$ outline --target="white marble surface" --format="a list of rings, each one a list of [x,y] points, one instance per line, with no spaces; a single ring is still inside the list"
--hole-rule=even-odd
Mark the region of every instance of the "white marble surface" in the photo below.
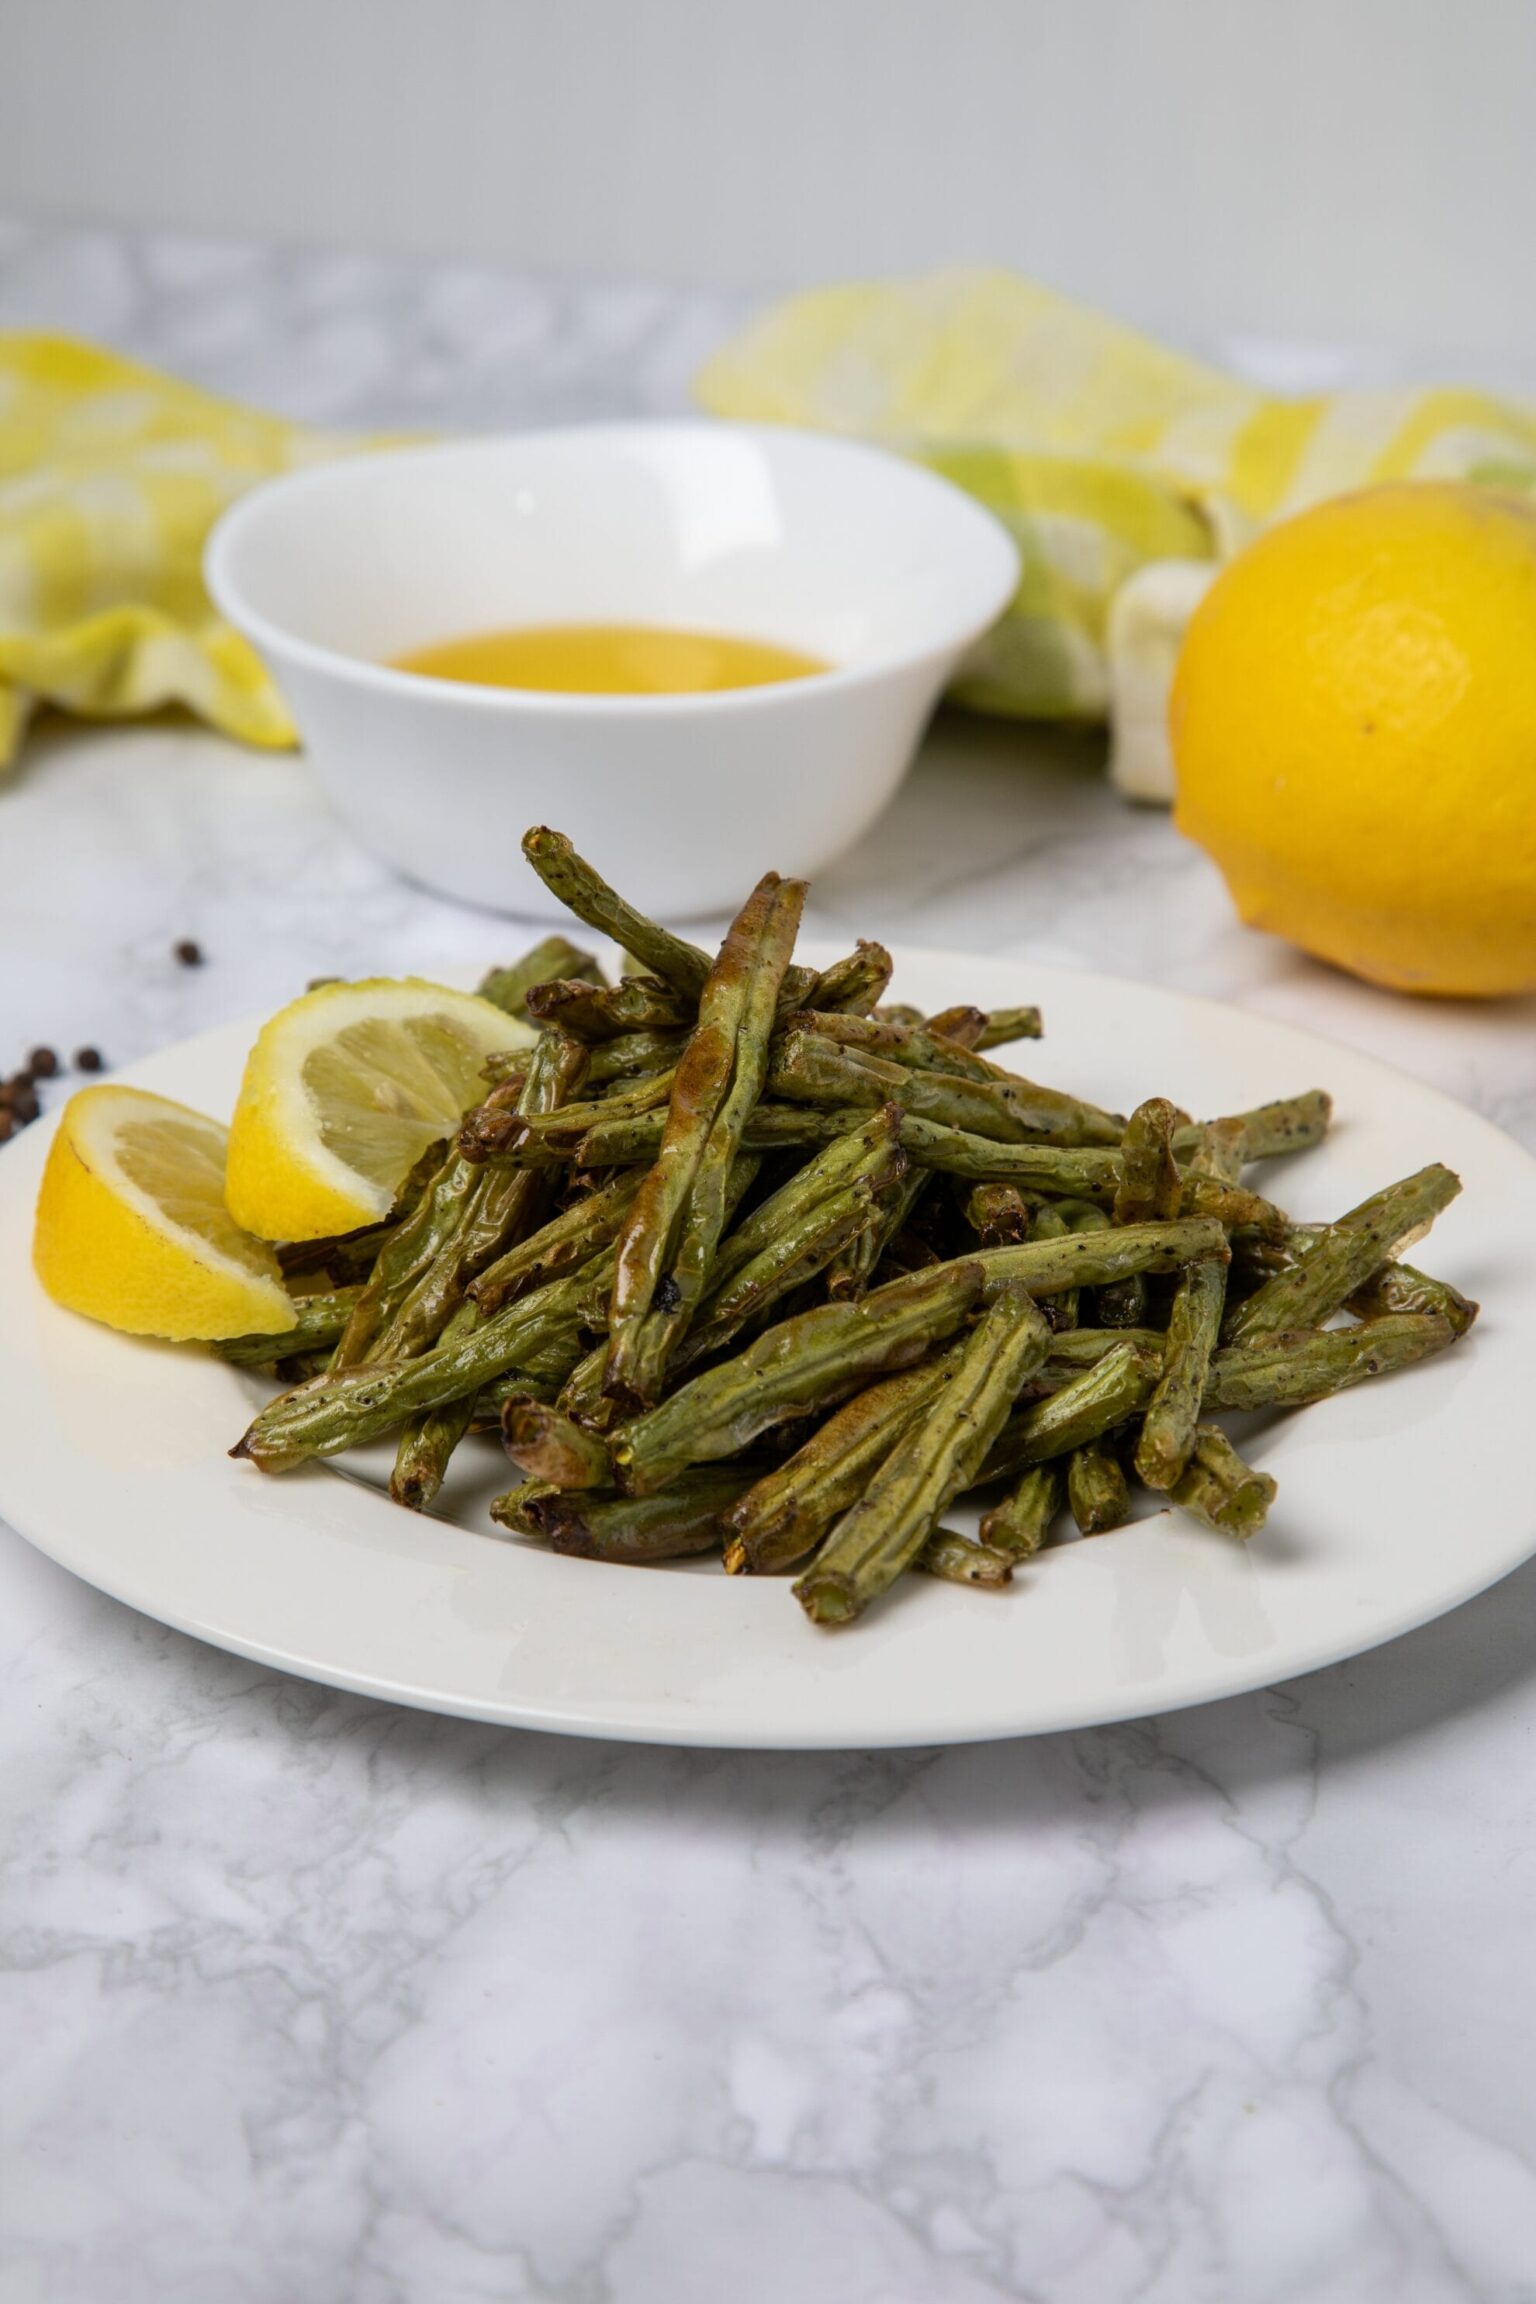
[[[337,1696],[199,1647],[90,1592],[0,1529],[0,2297],[4,2304],[715,2304],[1294,2304],[1536,2304],[1536,2145],[1529,1937],[1536,1878],[1536,1567],[1388,1650],[1267,1694],[1116,1730],[973,1750],[837,1757],[674,1754],[497,1732]],[[50,730],[0,799],[0,1062],[38,1038],[97,1041],[119,1062],[337,969],[474,969],[516,936],[391,880],[326,819],[301,766],[167,727],[106,735]],[[888,819],[818,888],[815,922],[1149,977],[1308,1023],[1437,1081],[1536,1144],[1533,1011],[1423,1008],[1375,996],[1236,928],[1212,874],[1157,815],[1128,812],[1101,784],[1094,744],[956,721],[940,729]],[[628,292],[546,294],[493,279],[16,231],[0,232],[0,322],[80,326],[213,382],[329,420],[485,422],[669,405],[727,309]],[[190,933],[209,953],[201,972],[176,968],[168,945]]]

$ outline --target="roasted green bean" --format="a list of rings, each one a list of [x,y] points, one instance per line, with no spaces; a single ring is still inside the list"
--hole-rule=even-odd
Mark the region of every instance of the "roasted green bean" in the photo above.
[[[1324,1322],[1388,1259],[1417,1240],[1461,1189],[1459,1179],[1442,1165],[1433,1164],[1371,1196],[1329,1228],[1298,1265],[1273,1277],[1237,1307],[1225,1326],[1228,1341],[1240,1343]]]
[[[1081,1534],[1089,1537],[1122,1526],[1130,1515],[1129,1488],[1118,1457],[1100,1438],[1075,1448],[1067,1460],[1066,1485],[1068,1506]]]
[[[956,1329],[982,1293],[985,1275],[980,1258],[942,1265],[889,1283],[855,1302],[821,1305],[786,1319],[728,1362],[695,1376],[668,1399],[616,1432],[610,1444],[622,1487],[640,1495],[662,1487],[688,1465],[727,1458],[784,1418],[844,1396],[868,1377],[907,1366]]]
[[[1020,1284],[1001,1288],[975,1327],[926,1415],[900,1438],[859,1499],[838,1522],[794,1588],[811,1621],[830,1626],[846,1624],[858,1615],[911,1564],[935,1531],[953,1497],[972,1484],[1025,1379],[1043,1362],[1050,1334],[1036,1305]]]
[[[524,1023],[531,1020],[526,997],[533,987],[553,979],[581,980],[600,986],[606,981],[596,959],[560,935],[552,935],[533,947],[522,959],[510,966],[488,970],[477,988],[478,995]]]
[[[646,969],[695,1002],[711,969],[706,953],[668,932],[626,903],[576,851],[568,838],[543,826],[529,830],[522,843],[525,858],[552,892],[584,923],[609,937]]]
[[[779,990],[793,947],[805,896],[805,884],[768,874],[739,914],[700,993],[699,1020],[674,1076],[664,1132],[654,1165],[642,1184],[618,1237],[605,1387],[621,1405],[653,1403],[660,1395],[669,1356],[694,1315],[707,1286],[710,1263],[724,1227],[729,1173],[764,1085]]]

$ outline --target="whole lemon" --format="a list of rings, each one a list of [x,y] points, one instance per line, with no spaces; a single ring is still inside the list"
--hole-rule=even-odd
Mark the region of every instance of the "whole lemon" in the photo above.
[[[1409,481],[1333,499],[1265,532],[1221,573],[1190,621],[1169,703],[1179,827],[1219,863],[1242,918],[1381,985],[1422,993],[1483,996],[1536,988],[1536,511],[1522,501],[1467,484]]]

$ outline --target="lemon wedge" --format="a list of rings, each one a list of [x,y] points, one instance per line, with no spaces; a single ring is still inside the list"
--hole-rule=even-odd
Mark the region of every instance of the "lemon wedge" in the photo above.
[[[454,1131],[465,1109],[484,1095],[482,1068],[489,1056],[532,1041],[532,1031],[483,999],[416,979],[377,979],[322,986],[281,1009],[263,1028],[250,1055],[231,1127],[227,1179],[228,1207],[237,1222],[262,1239],[296,1241],[343,1233],[384,1217],[399,1186],[428,1145]]]
[[[129,1333],[183,1341],[282,1331],[293,1324],[294,1310],[270,1247],[241,1230],[224,1204],[227,1132],[220,1124],[168,1099],[126,1086],[104,1085],[81,1090],[69,1101],[49,1151],[35,1215],[34,1264],[42,1284],[54,1301]]]

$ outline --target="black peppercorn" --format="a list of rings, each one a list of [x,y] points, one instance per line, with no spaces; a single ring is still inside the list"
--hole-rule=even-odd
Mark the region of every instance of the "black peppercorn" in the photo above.
[[[73,1060],[75,1069],[84,1073],[98,1073],[105,1069],[104,1059],[99,1049],[93,1046],[85,1046],[75,1052]]]

